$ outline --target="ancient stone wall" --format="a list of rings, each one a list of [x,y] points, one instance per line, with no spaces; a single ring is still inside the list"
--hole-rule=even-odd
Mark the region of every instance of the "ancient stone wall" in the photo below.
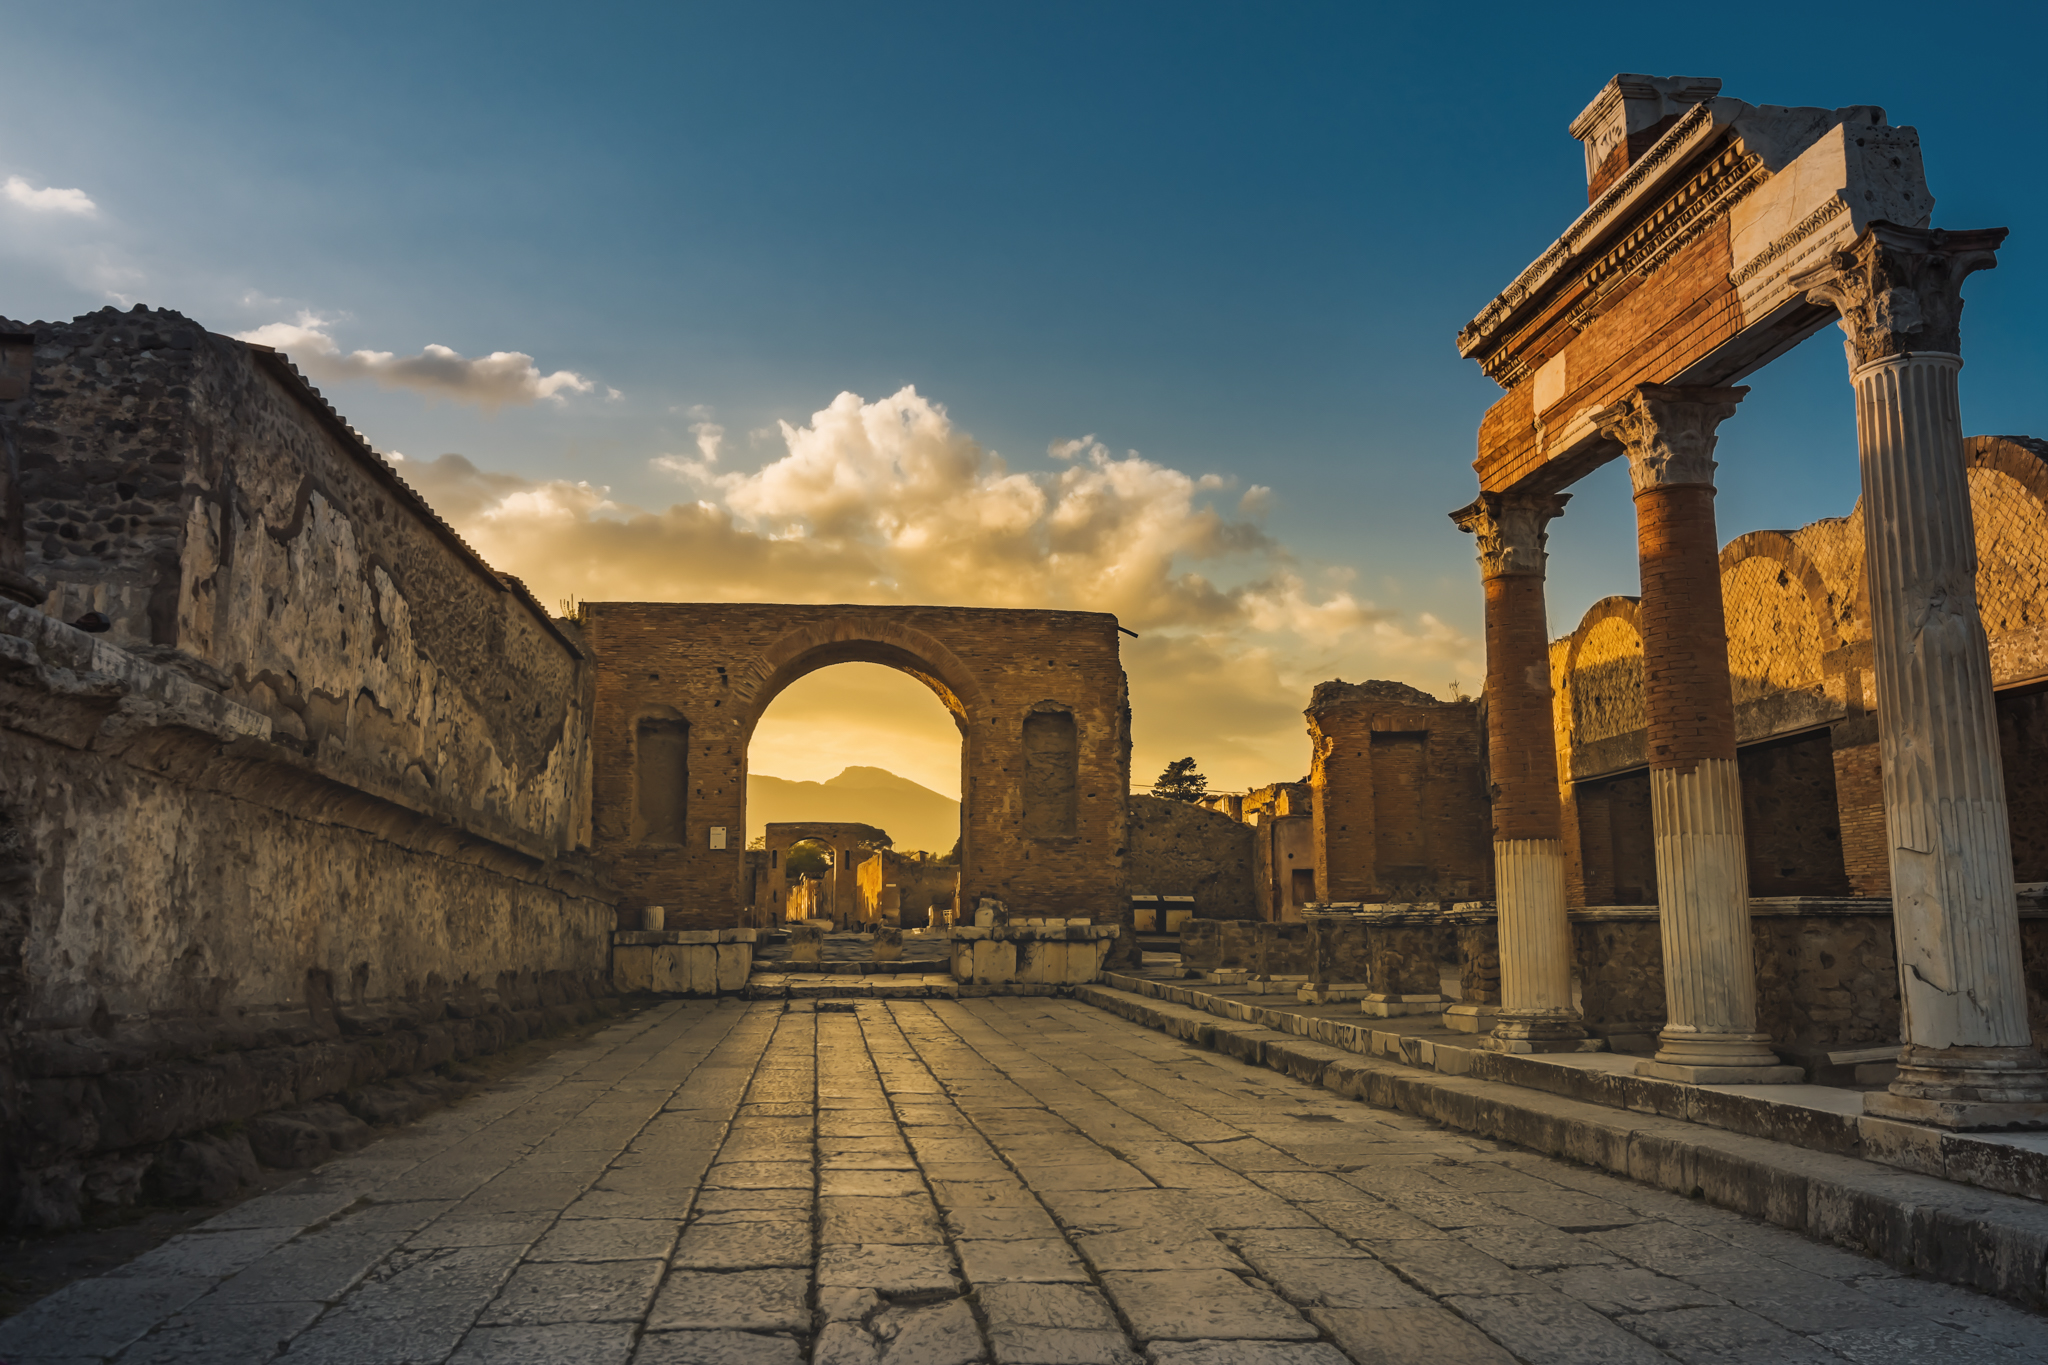
[[[1484,729],[1476,701],[1442,702],[1402,683],[1319,683],[1306,713],[1312,745],[1313,827],[1318,899],[1328,902],[1467,900],[1492,895],[1492,860],[1489,817],[1483,774]]]
[[[194,1131],[337,1095],[370,1118],[410,1111],[378,1083],[590,1016],[606,982],[613,896],[587,852],[590,676],[571,634],[477,558],[278,355],[210,334],[176,314],[139,309],[23,329],[34,336],[29,391],[0,405],[4,436],[20,452],[29,571],[47,593],[40,610],[0,602],[0,956],[11,976],[0,995],[0,1215],[61,1226],[95,1198],[119,1204],[192,1149]]]
[[[1090,613],[956,608],[594,602],[582,607],[581,628],[596,663],[594,828],[597,847],[617,872],[627,904],[663,903],[675,928],[723,928],[739,922],[747,745],[763,711],[790,681],[837,662],[870,662],[898,668],[928,684],[953,714],[963,736],[961,879],[967,906],[986,896],[1003,900],[1016,917],[1088,917],[1108,923],[1128,918],[1123,868],[1129,757],[1128,700],[1114,617]],[[683,722],[689,733],[683,841],[652,840],[636,829],[639,723],[650,717]]]
[[[273,742],[299,750],[327,777],[541,857],[589,843],[587,713],[579,649],[515,581],[495,575],[279,354],[209,333],[177,313],[138,308],[124,314],[108,308],[64,324],[37,324],[32,398],[8,419],[20,453],[30,573],[50,592],[42,610],[65,622],[101,613],[110,642],[189,674],[270,720]]]
[[[1253,829],[1225,813],[1191,804],[1143,795],[1129,796],[1129,850],[1124,867],[1132,894],[1194,896],[1194,914],[1204,921],[1260,918],[1253,877]]]

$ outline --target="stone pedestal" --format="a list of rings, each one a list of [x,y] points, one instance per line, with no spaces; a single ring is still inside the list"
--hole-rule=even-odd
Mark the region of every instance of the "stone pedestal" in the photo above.
[[[1544,589],[1546,527],[1569,499],[1559,494],[1486,495],[1451,517],[1475,537],[1486,600],[1487,696],[1501,996],[1491,1027],[1494,1038],[1518,1051],[1576,1047],[1586,1034],[1571,996],[1570,937],[1566,915],[1565,866],[1553,720]],[[1453,1017],[1476,1029],[1483,1015],[1476,1010]]]
[[[1747,869],[1713,499],[1713,454],[1719,422],[1732,414],[1747,389],[1642,385],[1596,418],[1603,434],[1620,443],[1628,458],[1635,492],[1642,582],[1641,614],[1652,806],[1668,1015],[1654,1060],[1638,1065],[1639,1074],[1699,1083],[1786,1082],[1804,1079],[1800,1067],[1782,1065],[1756,1024],[1756,986],[1749,931]]]
[[[1870,612],[1905,1044],[1890,1092],[1866,1097],[1867,1112],[1947,1128],[2048,1127],[2048,1067],[2030,1043],[2011,849],[1987,639],[1975,597],[1976,544],[1963,458],[1958,392],[1962,279],[1993,264],[2004,229],[1947,233],[1875,224],[1828,264],[1795,280],[1809,299],[1840,310],[1856,396]]]

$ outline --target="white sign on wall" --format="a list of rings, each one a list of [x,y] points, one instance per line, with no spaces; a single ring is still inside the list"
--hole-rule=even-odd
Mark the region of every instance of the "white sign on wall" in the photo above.
[[[711,850],[722,850],[726,848],[727,827],[710,827],[709,846]]]

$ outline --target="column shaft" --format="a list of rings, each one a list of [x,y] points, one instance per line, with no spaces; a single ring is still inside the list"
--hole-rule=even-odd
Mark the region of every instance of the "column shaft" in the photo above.
[[[1756,1024],[1756,992],[1741,803],[1712,484],[1715,430],[1747,390],[1645,387],[1602,416],[1602,428],[1628,451],[1635,487],[1642,589],[1641,614],[1649,762],[1667,1014],[1656,1059],[1638,1068],[1646,1074],[1704,1083],[1802,1080],[1800,1068],[1782,1066]]]
[[[1986,634],[1976,608],[1974,530],[1961,445],[1956,356],[1920,353],[1887,358],[1859,368],[1854,377],[1864,494],[1866,556],[1896,935],[1900,960],[1905,1051],[1889,1106],[1905,1117],[1936,1118],[1943,1103],[2041,1103],[2048,1098],[2048,1076],[2030,1042],[2003,777]]]
[[[1453,518],[1478,537],[1486,602],[1487,694],[1501,994],[1492,1045],[1512,1052],[1587,1047],[1581,1014],[1573,1002],[1571,983],[1572,952],[1568,920],[1543,569],[1544,524],[1562,510],[1564,498],[1556,495],[1487,496]]]
[[[1995,266],[2005,229],[1951,231],[1911,228],[1873,223],[1852,246],[1793,280],[1810,301],[1839,310],[1857,403],[1870,619],[1903,1012],[1900,1074],[1887,1093],[1866,1095],[1866,1111],[1951,1128],[2048,1127],[2048,1065],[2031,1045],[1988,644],[1975,597],[1976,549],[1959,414],[1961,285],[1970,273]]]

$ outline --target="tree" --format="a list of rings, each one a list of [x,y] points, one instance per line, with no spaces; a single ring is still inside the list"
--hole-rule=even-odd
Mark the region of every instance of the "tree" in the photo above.
[[[1207,793],[1207,778],[1198,771],[1194,757],[1185,757],[1169,763],[1153,785],[1152,794],[1157,797],[1189,803],[1199,802]]]
[[[784,864],[786,877],[792,881],[806,875],[822,876],[832,865],[830,854],[823,846],[813,842],[803,841],[793,846],[787,853]]]

